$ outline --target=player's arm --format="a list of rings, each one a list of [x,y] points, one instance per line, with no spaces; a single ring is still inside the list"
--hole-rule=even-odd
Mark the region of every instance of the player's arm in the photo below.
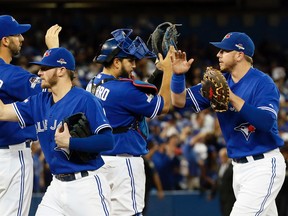
[[[90,136],[82,138],[79,138],[71,137],[67,124],[68,123],[64,123],[63,131],[60,126],[56,129],[55,136],[55,141],[58,147],[61,148],[68,148],[72,150],[74,150],[93,153],[98,153],[104,151],[110,150],[112,149],[114,144],[114,140],[111,128],[105,128],[101,130],[100,130],[98,134],[94,134]]]
[[[173,74],[171,82],[171,97],[173,106],[177,107],[182,108],[185,106],[186,100],[186,92],[185,77],[185,73],[190,69],[192,62],[193,64],[194,59],[190,59],[188,62],[186,58],[186,53],[179,50],[179,51],[175,52],[171,57]]]
[[[236,95],[230,90],[230,101],[233,106],[240,114],[244,119],[248,121],[257,128],[263,131],[270,131],[274,124],[277,119],[277,114],[275,110],[270,107],[262,108],[257,107],[252,105],[248,103],[238,96]],[[269,88],[267,84],[266,88]],[[273,102],[270,103],[273,104]]]
[[[12,104],[4,104],[1,99],[0,102],[0,120],[3,121],[13,121],[17,122],[18,121],[18,117],[17,117],[16,113]]]
[[[163,110],[162,108],[161,114],[165,114],[169,112],[170,107],[171,103],[170,86],[172,74],[171,60],[170,57],[175,50],[176,49],[172,46],[170,46],[169,51],[164,60],[163,57],[161,53],[158,54],[159,60],[159,62],[157,66],[158,67],[163,71],[163,76],[161,86],[159,90],[159,95],[161,95],[163,99],[164,103]]]
[[[242,108],[245,102],[243,99],[234,94],[231,90],[230,88],[229,91],[229,98],[230,102],[237,111],[239,112]]]

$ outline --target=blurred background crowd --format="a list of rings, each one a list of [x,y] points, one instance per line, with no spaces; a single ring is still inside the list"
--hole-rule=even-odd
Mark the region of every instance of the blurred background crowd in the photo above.
[[[78,85],[85,88],[90,79],[101,71],[101,65],[97,64],[92,61],[101,43],[111,36],[110,32],[118,28],[132,28],[134,34],[140,36],[146,42],[157,25],[165,21],[182,24],[178,29],[180,34],[178,48],[187,52],[188,58],[195,58],[194,63],[187,75],[187,87],[199,83],[207,66],[218,67],[216,52],[213,47],[209,45],[209,41],[219,41],[229,31],[244,31],[255,41],[256,49],[253,60],[255,66],[272,77],[281,92],[281,108],[278,115],[279,132],[287,145],[281,149],[288,162],[288,74],[288,48],[287,35],[288,18],[287,14],[288,4],[283,1],[278,0],[278,12],[271,12],[267,14],[267,10],[275,5],[254,9],[247,6],[247,1],[230,1],[237,3],[229,7],[235,7],[236,12],[229,10],[228,1],[219,1],[224,7],[220,13],[205,11],[205,5],[198,5],[201,10],[186,9],[184,3],[189,1],[171,1],[167,6],[171,11],[160,16],[153,6],[153,2],[143,8],[129,2],[118,7],[106,5],[101,8],[84,8],[73,9],[65,8],[63,1],[49,8],[32,3],[35,6],[24,5],[24,3],[12,6],[13,1],[0,3],[0,14],[10,14],[22,23],[32,23],[32,29],[24,35],[25,40],[20,55],[11,62],[24,68],[33,73],[39,72],[37,67],[29,65],[30,61],[39,60],[46,49],[44,38],[47,29],[52,25],[57,23],[63,27],[60,37],[60,44],[73,52],[76,59],[78,78]],[[231,208],[234,201],[232,187],[226,187],[232,184],[232,173],[231,162],[227,155],[225,144],[215,113],[210,109],[197,114],[187,110],[178,110],[171,107],[171,112],[167,115],[148,121],[150,132],[148,140],[148,145],[150,152],[145,158],[147,165],[147,191],[153,190],[158,191],[159,199],[164,196],[163,190],[179,190],[200,191],[210,200],[219,195],[223,210]],[[33,144],[34,169],[34,192],[44,192],[51,181],[51,175],[38,143]],[[137,62],[137,67],[134,72],[137,79],[146,80],[155,69],[155,65],[152,60],[144,59]],[[278,197],[279,216],[287,216],[288,188],[287,179]],[[162,11],[165,7],[165,2],[157,1],[157,7]],[[181,5],[174,12],[172,3]],[[216,0],[204,1],[213,5]],[[264,5],[270,1],[262,1]],[[118,1],[108,1],[113,4]],[[124,14],[125,10],[129,12]]]

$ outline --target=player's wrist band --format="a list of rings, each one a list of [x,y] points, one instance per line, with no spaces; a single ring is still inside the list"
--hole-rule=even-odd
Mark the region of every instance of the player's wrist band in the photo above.
[[[171,84],[171,88],[172,92],[173,92],[177,94],[178,94],[182,93],[185,89],[185,74],[173,74],[172,77]]]

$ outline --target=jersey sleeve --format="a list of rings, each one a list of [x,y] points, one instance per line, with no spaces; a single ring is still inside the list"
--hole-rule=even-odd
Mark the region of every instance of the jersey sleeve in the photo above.
[[[123,93],[125,100],[122,101],[122,106],[126,109],[127,109],[132,113],[133,113],[147,117],[152,119],[154,118],[161,113],[162,110],[164,105],[164,101],[162,97],[159,95],[152,96],[154,95],[147,94],[141,91],[129,83],[129,87],[127,84],[127,89]]]
[[[96,134],[100,133],[98,132],[105,128],[110,128],[112,131],[112,129],[106,116],[106,115],[105,111],[102,105],[100,100],[93,96],[88,98],[85,105],[86,109],[85,115],[86,115],[89,122],[91,131],[95,134]]]
[[[210,107],[210,101],[202,96],[200,92],[201,86],[203,85],[199,84],[197,85],[196,85],[186,89],[186,101],[185,108],[192,108],[195,113],[201,112],[200,111]]]
[[[25,70],[20,67],[16,67],[14,68],[18,70],[13,73],[11,73],[9,79],[7,79],[8,83],[3,83],[7,85],[5,88],[9,89],[9,92],[10,96],[17,98],[20,102],[24,100],[30,96],[41,92],[42,91],[41,86],[41,78],[33,74],[32,74]]]
[[[259,109],[264,110],[270,113],[273,117],[273,119],[277,120],[277,114],[279,110],[279,106],[280,94],[278,89],[272,80],[271,80],[266,77],[264,77],[262,81],[258,83],[258,88],[256,88],[255,95],[254,94],[255,99],[253,100],[254,102],[252,105],[258,108]]]
[[[36,113],[33,108],[37,104],[35,103],[36,95],[29,97],[22,102],[16,102],[12,104],[16,114],[19,120],[19,124],[21,128],[25,128],[26,127],[34,124],[34,121],[33,114],[37,114],[39,111],[36,110]]]

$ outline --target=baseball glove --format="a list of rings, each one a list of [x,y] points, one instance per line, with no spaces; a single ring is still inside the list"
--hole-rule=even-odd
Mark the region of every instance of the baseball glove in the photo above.
[[[214,111],[219,112],[223,112],[228,110],[229,96],[229,89],[226,78],[223,75],[220,71],[212,67],[207,67],[206,71],[201,82],[202,86],[200,91],[202,96],[210,100],[211,107]]]
[[[178,34],[176,27],[177,26],[181,26],[181,24],[173,24],[169,22],[165,22],[160,24],[159,24],[154,31],[150,36],[147,42],[147,44],[151,47],[153,52],[157,55],[159,53],[163,54],[163,58],[165,58],[168,52],[170,44],[171,45],[173,45],[177,51],[177,46],[176,46],[178,42],[177,39],[178,38],[180,34]]]
[[[92,135],[92,132],[91,134],[89,123],[84,113],[77,113],[68,117],[63,120],[68,126],[70,134],[72,137],[81,138],[87,137]],[[72,152],[71,150],[71,157],[77,159],[80,159],[81,162],[86,162],[90,160],[95,159],[97,156],[97,154],[90,153],[86,152],[77,151],[73,150]]]
[[[170,45],[173,45],[177,51],[177,45],[178,41],[177,40],[180,34],[178,34],[176,27],[182,25],[180,24],[173,24],[169,22],[165,22],[158,25],[150,36],[147,42],[148,45],[157,56],[158,52],[162,54],[163,58],[165,58],[168,52]],[[159,89],[161,85],[162,81],[163,72],[160,70],[156,69],[153,74],[149,77],[147,81],[152,84],[153,84]]]

